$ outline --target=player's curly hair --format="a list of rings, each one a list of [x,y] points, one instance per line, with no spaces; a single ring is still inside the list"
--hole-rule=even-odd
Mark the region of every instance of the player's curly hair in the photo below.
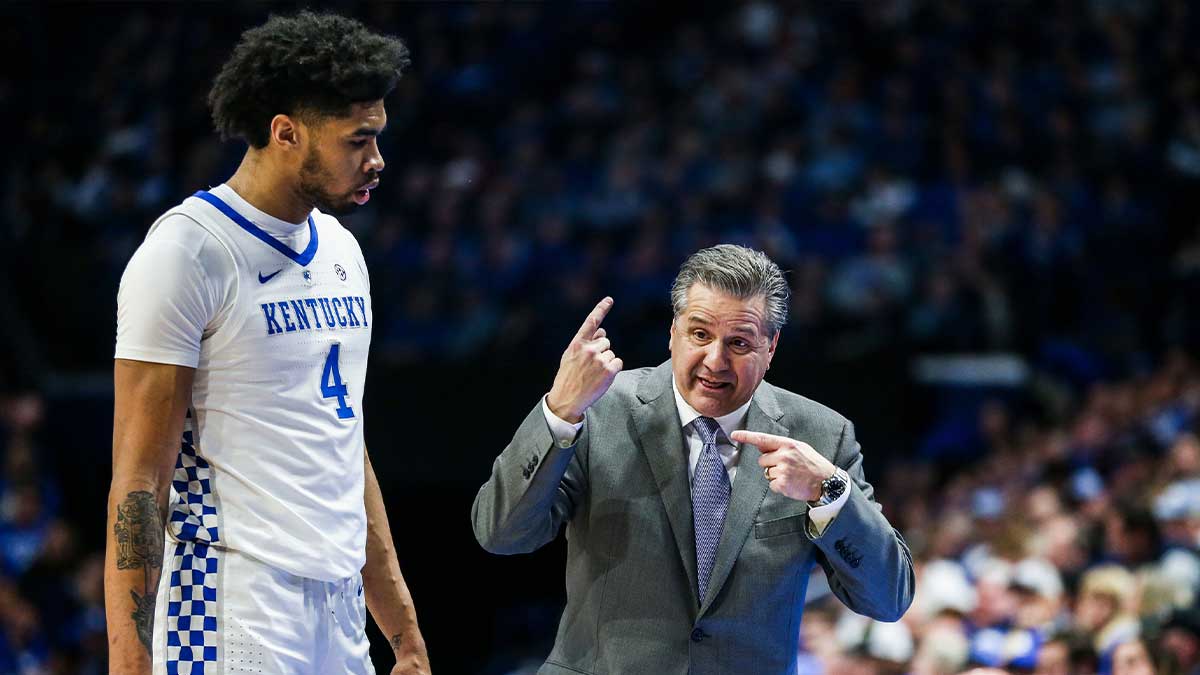
[[[241,138],[257,149],[268,144],[270,121],[277,113],[315,118],[346,114],[352,104],[381,100],[391,91],[410,62],[408,49],[399,39],[372,32],[359,22],[339,15],[303,11],[289,16],[273,16],[264,24],[243,33],[231,56],[216,77],[208,96],[214,124],[223,139]]]

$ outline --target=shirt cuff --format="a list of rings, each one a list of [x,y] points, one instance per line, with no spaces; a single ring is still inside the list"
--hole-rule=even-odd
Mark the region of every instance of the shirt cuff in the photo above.
[[[829,504],[810,508],[809,513],[809,534],[814,538],[822,536],[826,528],[837,516],[848,499],[851,491],[851,487],[848,474],[842,469],[838,468],[836,472],[845,482],[846,488],[836,500]]]
[[[573,424],[558,417],[549,409],[547,401],[548,395],[542,398],[542,410],[551,434],[559,448],[568,448],[574,445],[578,436],[579,432],[583,425],[582,421]]]

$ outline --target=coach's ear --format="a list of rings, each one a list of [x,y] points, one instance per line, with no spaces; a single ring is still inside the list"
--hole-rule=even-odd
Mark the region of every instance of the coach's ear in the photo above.
[[[270,125],[270,145],[285,151],[291,151],[299,148],[302,133],[296,120],[287,114],[277,114],[272,119]]]

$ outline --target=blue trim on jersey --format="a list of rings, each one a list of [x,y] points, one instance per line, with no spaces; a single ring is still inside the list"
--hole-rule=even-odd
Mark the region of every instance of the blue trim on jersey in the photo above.
[[[197,453],[194,444],[193,430],[187,430],[183,433],[172,482],[172,486],[179,497],[171,507],[169,518],[169,528],[176,539],[189,542],[196,541],[210,544],[220,542],[219,518],[215,496],[212,485],[213,471],[208,461]]]
[[[223,628],[218,609],[218,593],[219,579],[222,575],[220,561],[222,557],[219,550],[201,542],[178,542],[164,567],[164,575],[169,569],[169,583],[166,614],[166,646],[163,654],[167,675],[205,675],[223,672],[219,655]]]
[[[280,252],[303,267],[308,265],[315,256],[318,246],[318,236],[314,221],[310,214],[308,218],[310,241],[306,249],[299,254],[248,220],[218,197],[204,190],[199,190],[193,195],[206,201],[215,207],[248,232]]]

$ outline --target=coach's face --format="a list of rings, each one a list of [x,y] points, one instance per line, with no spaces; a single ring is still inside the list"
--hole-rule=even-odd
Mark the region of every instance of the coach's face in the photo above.
[[[691,407],[704,416],[717,417],[730,413],[749,400],[766,373],[776,349],[779,333],[769,337],[766,327],[766,301],[764,296],[740,299],[697,283],[688,288],[686,308],[672,321],[670,332],[671,363],[676,385],[683,397]]]
[[[307,125],[309,144],[300,169],[300,190],[305,199],[323,211],[339,215],[349,214],[369,201],[371,189],[378,185],[379,175],[385,165],[377,144],[377,138],[386,125],[387,118],[383,100],[371,103],[353,104],[346,116],[323,118],[311,125]]]

